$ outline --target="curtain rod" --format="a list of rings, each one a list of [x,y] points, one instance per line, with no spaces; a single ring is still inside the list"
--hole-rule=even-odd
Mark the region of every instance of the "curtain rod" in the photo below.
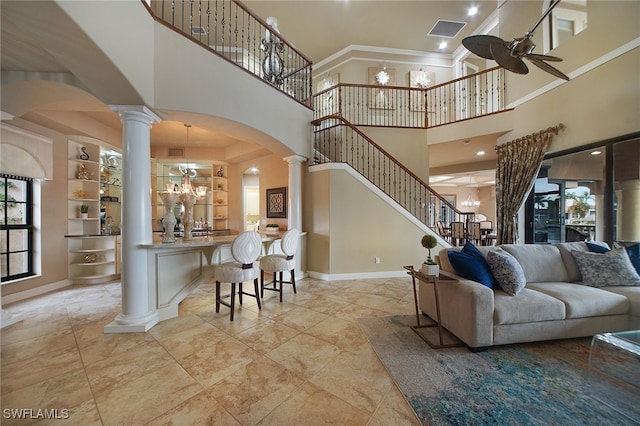
[[[555,126],[549,127],[548,128],[523,137],[518,138],[501,145],[496,145],[495,149],[497,150],[503,147],[508,146],[512,144],[521,142],[531,137],[541,136],[547,133],[554,133],[556,136],[562,130],[567,127],[562,123],[560,123]]]

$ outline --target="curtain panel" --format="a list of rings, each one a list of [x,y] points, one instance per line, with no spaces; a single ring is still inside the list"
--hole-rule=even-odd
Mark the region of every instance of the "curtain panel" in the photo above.
[[[496,147],[498,158],[496,177],[497,244],[515,244],[518,236],[518,212],[535,182],[544,156],[549,146],[553,133],[557,134],[562,125],[558,126],[517,139]]]

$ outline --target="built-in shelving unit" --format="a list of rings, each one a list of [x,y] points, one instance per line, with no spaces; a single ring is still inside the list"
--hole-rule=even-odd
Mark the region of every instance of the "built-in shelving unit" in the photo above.
[[[213,186],[213,213],[211,230],[228,230],[228,188],[227,167],[223,165],[214,165]]]
[[[102,236],[98,235],[92,236],[76,236],[68,235],[69,257],[69,277],[74,284],[93,284],[111,281],[116,277],[116,260],[119,254],[116,249],[116,239],[119,236]]]
[[[189,163],[189,167],[194,170],[191,176],[191,182],[194,187],[203,186],[207,188],[206,196],[198,200],[194,206],[193,212],[195,224],[193,231],[194,235],[219,234],[228,233],[228,200],[227,165],[204,163]],[[167,186],[179,188],[184,181],[183,172],[187,164],[157,161],[153,160],[152,165],[152,176],[154,212],[153,217],[153,229],[159,232],[163,230],[161,220],[164,216],[164,206],[159,195],[162,192],[167,190]],[[182,206],[178,204],[174,210],[174,214],[178,220],[177,229],[181,220]],[[179,234],[179,229],[175,230]]]
[[[121,221],[122,180],[122,155],[116,151],[103,149],[101,150],[100,165],[100,209],[101,231],[103,234],[108,235],[119,232]]]
[[[114,186],[104,180],[106,170],[102,160],[103,152],[99,143],[80,140],[70,140],[68,146],[68,226],[67,233],[68,247],[69,279],[75,284],[93,284],[107,282],[116,278],[119,273],[119,236],[115,227],[108,235],[104,235],[107,214],[112,217],[116,215],[118,221],[111,222],[119,227],[120,219],[119,199],[116,208],[109,208],[104,204],[103,193],[107,187],[112,191]],[[122,173],[114,171],[118,168],[113,163],[109,168],[111,174]],[[81,206],[86,206],[86,213],[82,213]]]
[[[68,168],[68,235],[92,235],[99,234],[100,227],[99,214],[100,210],[98,193],[100,182],[99,164],[100,150],[99,146],[85,144],[69,141]],[[81,206],[87,206],[88,210],[86,214],[81,214]]]

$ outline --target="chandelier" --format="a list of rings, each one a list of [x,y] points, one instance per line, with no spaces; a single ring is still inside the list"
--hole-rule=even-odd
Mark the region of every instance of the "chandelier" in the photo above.
[[[284,80],[283,74],[284,72],[284,66],[282,57],[285,47],[281,40],[275,35],[279,33],[278,24],[278,20],[274,17],[268,17],[266,22],[273,30],[266,29],[265,38],[262,39],[259,49],[265,53],[264,59],[262,65],[263,75],[263,79],[274,85],[279,86],[283,84]]]
[[[191,179],[197,177],[197,170],[190,167],[188,156],[187,157],[186,167],[178,167],[183,177],[183,182],[180,187],[176,184],[168,183],[166,186],[167,192],[172,193],[195,195],[199,199],[207,195],[207,186],[200,186],[194,187],[191,182]],[[189,146],[189,130],[192,125],[184,123],[187,130],[187,140],[186,145]]]
[[[467,207],[479,207],[480,205],[480,201],[478,200],[474,200],[471,195],[470,192],[467,199],[467,200],[462,201],[461,204],[462,206]]]

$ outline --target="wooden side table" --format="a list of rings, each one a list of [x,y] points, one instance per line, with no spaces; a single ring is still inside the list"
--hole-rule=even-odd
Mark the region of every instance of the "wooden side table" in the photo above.
[[[440,314],[440,308],[438,288],[440,281],[446,281],[449,283],[457,281],[455,279],[441,273],[439,277],[424,274],[410,266],[404,266],[408,275],[412,276],[412,280],[416,317],[416,325],[411,327],[431,348],[436,349],[464,346],[463,342],[445,343],[444,340],[443,327],[441,323]],[[420,315],[418,303],[417,281],[421,281],[427,283],[432,283],[434,290],[434,297],[436,308],[436,318],[434,318],[435,324],[423,325],[420,322]],[[417,331],[422,328],[430,328],[437,327],[439,340],[437,343],[432,341],[426,336]]]

